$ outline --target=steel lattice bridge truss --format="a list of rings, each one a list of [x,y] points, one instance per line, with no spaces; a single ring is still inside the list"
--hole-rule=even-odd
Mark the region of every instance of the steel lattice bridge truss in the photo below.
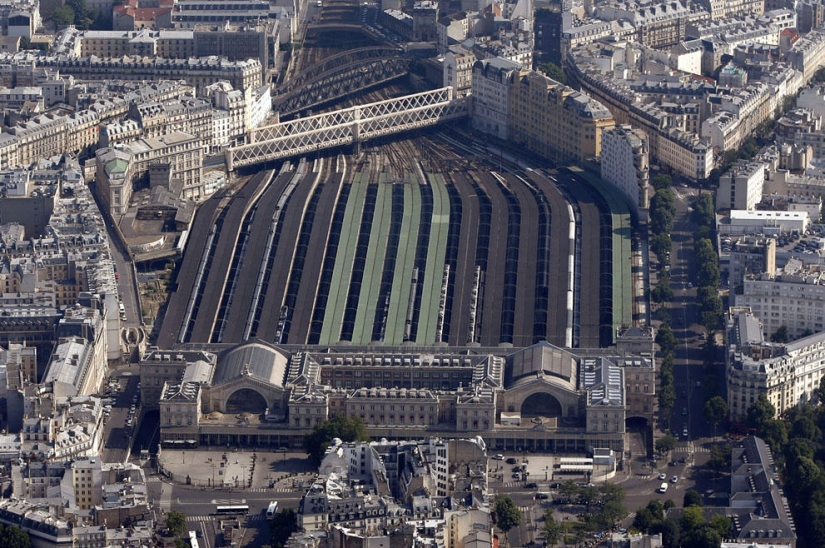
[[[452,86],[382,101],[253,129],[249,134],[250,143],[227,149],[226,162],[229,170],[305,154],[324,149],[348,145],[367,140],[462,118],[468,116],[468,103],[466,98],[454,98]]]
[[[398,48],[382,47],[371,47],[348,51],[328,58],[298,75],[277,91],[277,95],[273,99],[273,109],[278,111],[282,118],[365,89],[388,82],[408,73],[411,59],[402,57],[402,50]]]

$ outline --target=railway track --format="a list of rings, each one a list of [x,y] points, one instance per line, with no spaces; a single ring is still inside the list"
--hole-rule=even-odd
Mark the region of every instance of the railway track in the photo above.
[[[176,338],[193,342],[238,342],[255,337],[282,344],[398,344],[500,345],[526,346],[544,340],[560,346],[599,346],[610,327],[611,302],[609,258],[609,216],[596,196],[554,173],[486,164],[481,150],[438,134],[363,148],[356,156],[323,156],[297,167],[287,164],[253,200],[251,193],[240,210],[241,198],[202,210],[195,224],[217,228],[198,250],[188,250],[183,262],[204,264],[203,274],[188,298],[193,312]],[[224,283],[214,295],[205,295],[202,288],[213,272],[223,272]]]

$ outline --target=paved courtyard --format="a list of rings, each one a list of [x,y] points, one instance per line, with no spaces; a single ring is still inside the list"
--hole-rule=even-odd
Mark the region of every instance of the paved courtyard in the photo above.
[[[158,458],[160,469],[163,475],[175,482],[222,489],[271,488],[282,490],[300,489],[314,477],[315,471],[305,453],[293,452],[282,453],[235,449],[226,450],[202,449],[173,450],[163,449]]]

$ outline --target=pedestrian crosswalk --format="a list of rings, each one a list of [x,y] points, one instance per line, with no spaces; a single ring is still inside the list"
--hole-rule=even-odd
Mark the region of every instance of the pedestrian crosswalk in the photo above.
[[[147,478],[146,479],[146,483],[160,483],[161,481],[160,477],[158,476],[151,476]]]
[[[219,516],[213,515],[199,515],[195,516],[187,516],[187,522],[209,522],[215,520],[219,518]],[[247,523],[263,521],[266,517],[262,514],[250,514],[243,517]]]
[[[696,445],[692,442],[688,442],[687,444],[683,444],[679,445],[675,448],[674,453],[709,453],[710,449],[704,446]]]

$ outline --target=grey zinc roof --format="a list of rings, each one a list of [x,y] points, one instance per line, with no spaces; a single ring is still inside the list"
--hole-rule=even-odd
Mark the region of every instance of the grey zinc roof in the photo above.
[[[288,362],[287,357],[275,348],[263,342],[250,342],[231,349],[219,359],[213,381],[213,385],[221,384],[243,376],[250,376],[279,387],[283,387]]]

